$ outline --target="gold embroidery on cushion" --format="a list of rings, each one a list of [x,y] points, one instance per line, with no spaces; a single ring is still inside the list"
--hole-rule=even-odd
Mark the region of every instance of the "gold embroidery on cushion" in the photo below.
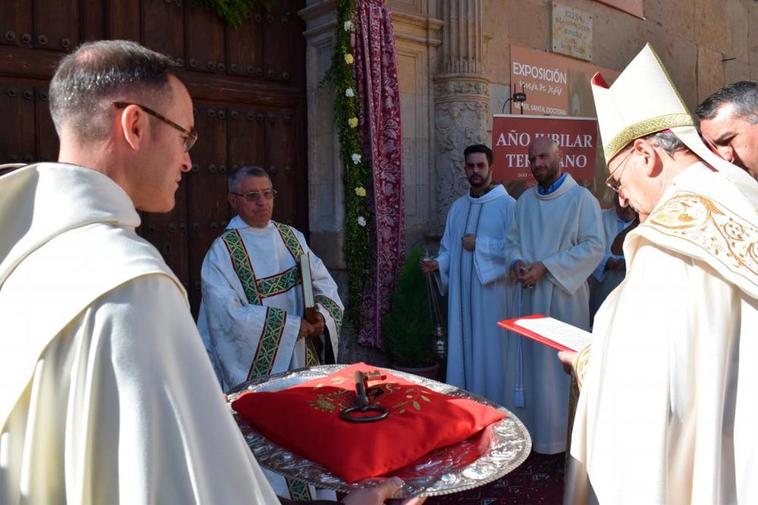
[[[424,404],[433,402],[426,393],[427,389],[419,387],[408,387],[403,398],[392,398],[397,402],[390,406],[386,405],[387,397],[394,392],[400,390],[400,386],[393,383],[383,383],[375,385],[370,389],[378,388],[382,390],[371,403],[384,406],[393,414],[400,414],[422,410]],[[333,391],[317,394],[315,399],[308,401],[309,405],[315,410],[331,413],[337,413],[355,404],[355,394],[354,390],[341,389]],[[331,384],[318,383],[314,389]]]
[[[338,412],[350,406],[354,403],[355,395],[353,391],[347,390],[339,390],[323,394],[318,394],[315,399],[310,401],[308,404],[316,410],[331,413]]]
[[[422,410],[422,405],[421,401],[426,402],[431,402],[431,399],[424,394],[424,390],[417,388],[410,388],[406,390],[405,399],[402,401],[392,406],[390,410],[395,413],[401,414],[407,411],[407,409],[412,408],[418,411]]]

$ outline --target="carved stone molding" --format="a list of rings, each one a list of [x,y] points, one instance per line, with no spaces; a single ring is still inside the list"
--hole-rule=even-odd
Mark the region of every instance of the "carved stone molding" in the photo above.
[[[435,104],[435,133],[437,149],[436,175],[437,185],[437,216],[438,230],[442,229],[449,206],[457,198],[466,192],[469,187],[463,168],[464,164],[463,151],[467,145],[478,143],[490,144],[486,129],[487,122],[489,118],[489,109],[486,101],[446,101]]]
[[[481,74],[483,54],[482,47],[482,0],[440,0],[442,15],[444,23],[443,38],[442,45],[443,49],[442,72],[447,73],[458,73]]]
[[[452,201],[469,190],[463,169],[464,162],[463,151],[467,145],[478,143],[489,143],[487,131],[489,122],[489,81],[483,76],[482,27],[482,0],[438,0],[444,24],[442,38],[440,67],[434,81],[435,126],[437,206],[437,229],[442,230],[448,209]]]
[[[334,123],[334,91],[327,86],[320,86],[330,64],[334,48],[334,30],[336,22],[336,2],[332,0],[309,0],[306,7],[297,13],[305,21],[306,55],[308,124],[307,128],[308,144],[308,178],[310,243],[315,252],[332,271],[345,269],[345,261],[342,246],[344,239],[344,212],[342,190],[342,166],[339,155],[339,145]]]
[[[490,144],[487,131],[490,117],[489,108],[488,82],[485,78],[468,75],[440,75],[434,79],[435,101],[435,117],[437,202],[437,231],[442,230],[447,212],[452,201],[467,191],[469,187],[463,170],[464,162],[463,151],[467,145],[478,143]]]

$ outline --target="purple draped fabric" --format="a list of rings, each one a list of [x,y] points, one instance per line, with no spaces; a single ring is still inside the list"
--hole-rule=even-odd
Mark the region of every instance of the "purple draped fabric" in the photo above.
[[[358,91],[362,101],[362,113],[359,125],[364,146],[364,153],[370,157],[373,174],[373,205],[376,226],[375,263],[371,279],[364,295],[364,325],[359,331],[358,341],[362,344],[381,347],[382,343],[381,321],[389,308],[391,296],[404,253],[404,205],[402,168],[401,164],[402,144],[400,113],[400,101],[393,29],[389,10],[384,5],[384,0],[357,0],[357,36],[353,50],[356,62],[356,78]]]

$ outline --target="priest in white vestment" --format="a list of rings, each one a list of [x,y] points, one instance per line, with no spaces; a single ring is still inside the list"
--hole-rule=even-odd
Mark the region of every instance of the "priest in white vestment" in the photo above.
[[[512,252],[513,283],[520,301],[511,313],[512,317],[539,313],[589,330],[589,290],[587,279],[599,263],[604,251],[604,239],[599,202],[587,189],[577,184],[570,174],[561,172],[559,148],[550,137],[537,137],[529,147],[530,168],[538,184],[526,190],[516,202],[514,225],[509,231],[507,246]],[[507,371],[506,384],[508,402],[504,404],[523,420],[532,437],[534,450],[539,453],[552,454],[565,451],[569,397],[569,380],[551,348],[512,333],[504,334],[507,343],[505,367]]]
[[[240,383],[291,369],[320,365],[324,355],[324,344],[331,346],[332,356],[336,356],[343,309],[336,285],[322,262],[310,249],[299,231],[289,226],[271,220],[275,195],[271,180],[263,169],[256,167],[243,167],[229,177],[229,201],[238,214],[230,222],[223,234],[214,241],[204,260],[201,273],[203,298],[197,323],[222,388],[227,391]],[[312,325],[304,316],[305,307],[299,260],[303,254],[309,255],[314,298],[318,312],[318,322]],[[266,471],[278,495],[295,499],[310,499],[315,491]],[[325,496],[319,491],[318,497],[334,497],[333,491]]]
[[[508,265],[505,244],[505,234],[512,221],[514,201],[502,185],[492,185],[492,151],[485,145],[472,145],[464,150],[466,175],[471,186],[470,192],[454,201],[448,213],[444,233],[436,260],[426,262],[422,267],[427,271],[439,270],[443,287],[448,293],[448,335],[447,382],[501,404],[505,402],[505,370],[503,366],[503,335],[496,323],[506,315],[513,292],[507,281]]]
[[[141,221],[135,207],[151,212],[168,212],[174,205],[174,194],[183,173],[192,166],[187,152],[196,138],[191,97],[173,72],[172,60],[127,40],[88,43],[63,59],[50,85],[50,107],[61,141],[60,162],[34,165],[0,176],[0,504],[122,504],[276,503],[276,498],[231,416],[192,319],[184,289],[154,247],[134,232]]]
[[[648,44],[609,88],[598,73],[591,81],[609,173],[608,184],[640,214],[643,222],[626,236],[624,247],[628,273],[618,288],[611,293],[596,315],[592,346],[583,350],[574,364],[583,383],[575,417],[565,503],[669,504],[758,503],[758,402],[754,399],[758,386],[758,213],[758,185],[747,173],[714,155],[700,140],[692,118],[656,54]]]
[[[615,238],[634,222],[636,215],[631,207],[623,205],[619,199],[615,197],[613,207],[602,210],[602,220],[606,247],[604,255],[588,280],[590,289],[590,317],[593,318],[597,310],[608,295],[624,278],[626,271],[626,266],[624,256],[615,254],[610,250]]]

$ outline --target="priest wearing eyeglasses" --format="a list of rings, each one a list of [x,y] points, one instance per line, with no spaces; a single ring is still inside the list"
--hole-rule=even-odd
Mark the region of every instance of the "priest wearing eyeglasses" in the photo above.
[[[229,223],[223,234],[214,241],[204,260],[201,271],[202,297],[198,326],[222,388],[227,391],[237,384],[271,374],[322,363],[328,345],[336,357],[343,309],[336,285],[323,263],[309,248],[302,233],[290,226],[272,220],[276,191],[268,174],[260,167],[243,167],[229,176],[228,202],[237,214]],[[314,299],[317,311],[313,323],[304,318],[304,299],[299,261],[302,254],[309,255]],[[278,495],[295,499],[313,498],[313,490],[292,482],[285,483],[283,477],[269,478]]]

